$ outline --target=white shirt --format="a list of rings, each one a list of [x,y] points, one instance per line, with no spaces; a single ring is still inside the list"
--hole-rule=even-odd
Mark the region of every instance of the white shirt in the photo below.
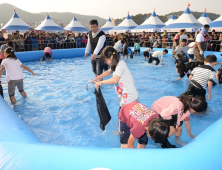
[[[193,42],[189,44],[188,47],[193,47],[191,48],[189,48],[188,53],[189,54],[194,54],[194,50],[193,52],[194,48],[194,47],[191,46],[194,46],[195,44],[195,42]]]
[[[116,75],[120,77],[120,78],[119,82],[115,85],[117,94],[120,101],[120,105],[121,107],[125,104],[138,101],[138,92],[136,89],[134,81],[132,76],[124,60],[120,60],[116,67],[115,71],[113,72],[113,76]],[[111,72],[111,68],[109,71]]]
[[[100,36],[98,43],[95,49],[93,54],[98,55],[98,54],[102,48],[106,40],[106,36],[105,35],[101,35],[103,36]],[[88,54],[91,49],[90,39],[90,35],[88,38],[87,45],[85,50],[85,54],[86,52]],[[93,36],[98,34],[96,33],[92,33],[92,37],[95,37]],[[100,31],[99,29],[98,31]]]
[[[163,52],[159,51],[155,51],[154,53],[153,51],[152,57],[161,57],[161,63],[163,63]]]
[[[204,36],[200,33],[199,33],[196,38],[196,42],[204,42]]]
[[[186,34],[182,34],[180,37],[180,42],[182,39],[186,39],[187,40],[188,39]]]
[[[7,58],[3,60],[1,64],[2,65],[5,67],[6,73],[6,80],[7,84],[10,80],[17,80],[24,79],[24,78],[21,68],[22,63],[21,63],[19,59],[16,60],[11,58]]]
[[[113,47],[117,52],[121,52],[121,50],[122,44],[120,39],[119,41],[117,41]]]

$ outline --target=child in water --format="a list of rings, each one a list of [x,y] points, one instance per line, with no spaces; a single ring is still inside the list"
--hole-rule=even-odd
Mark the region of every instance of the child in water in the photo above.
[[[156,51],[151,54],[153,55],[150,55],[150,60],[149,58],[148,63],[152,63],[154,59],[156,61],[155,65],[158,65],[160,62],[159,58],[157,57],[161,57],[161,63],[163,65],[164,65],[163,60],[163,55],[165,55],[169,52],[167,51],[169,50],[165,49],[161,52],[162,51]]]
[[[134,102],[127,104],[122,107],[119,113],[119,117],[120,123],[119,125],[120,137],[121,148],[134,148],[134,144],[136,140],[137,139],[138,139],[138,143],[137,147],[138,149],[145,148],[148,142],[147,131],[150,138],[154,140],[155,143],[160,143],[162,148],[175,148],[175,146],[170,144],[168,140],[167,140],[169,132],[169,127],[167,123],[167,122],[160,118],[159,119],[159,115],[141,103],[137,102]]]
[[[181,137],[183,120],[185,120],[185,124],[187,131],[188,135],[192,138],[195,136],[191,134],[191,128],[189,120],[190,120],[190,114],[196,114],[196,113],[205,111],[207,108],[207,103],[204,97],[193,97],[186,95],[184,95],[180,97],[180,98],[172,96],[166,96],[161,98],[157,100],[152,104],[151,109],[152,110],[159,114],[160,117],[167,121],[170,127],[169,137],[171,137],[174,133],[176,142],[182,145],[185,145],[185,143],[181,142],[179,139],[180,135]]]
[[[106,71],[102,74],[93,79],[93,83],[95,83],[95,88],[98,89],[101,85],[106,84],[115,84],[117,94],[120,101],[120,107],[121,107],[125,104],[138,101],[138,93],[135,86],[133,78],[124,60],[120,60],[117,52],[113,47],[109,46],[108,46],[103,49],[103,50],[100,56],[100,57],[106,64],[110,66],[110,69]],[[109,76],[112,72],[113,74],[113,78],[107,80],[99,81],[101,80],[105,77]]]
[[[134,53],[136,56],[137,52],[138,52],[140,56],[140,44],[135,41],[134,42]]]
[[[1,64],[0,75],[0,80],[1,78],[5,68],[6,72],[6,81],[8,85],[8,91],[11,102],[15,104],[16,102],[16,100],[14,96],[15,92],[15,88],[16,86],[23,97],[26,97],[26,94],[23,88],[23,81],[24,77],[22,71],[20,67],[33,74],[31,75],[36,76],[38,76],[32,70],[22,64],[19,59],[18,60],[15,54],[14,55],[14,50],[11,48],[7,48],[4,52],[4,56],[7,58],[3,60]]]
[[[43,50],[44,55],[44,57],[45,55],[47,62],[49,58],[51,62],[52,56],[52,52],[50,43],[49,45],[48,43],[46,48],[45,46],[44,52]]]
[[[181,79],[186,75],[187,75],[189,79],[189,77],[192,71],[195,67],[203,65],[204,63],[198,61],[196,62],[190,62],[186,64],[183,63],[185,62],[181,62],[177,63],[176,68],[177,68],[177,72],[181,75],[175,80],[177,81]]]
[[[216,65],[217,57],[214,55],[208,55],[205,59],[206,64],[195,68],[194,68],[189,77],[190,83],[187,92],[188,95],[197,96],[201,96],[205,98],[206,92],[206,88],[208,85],[208,99],[212,98],[211,97],[211,91],[213,84],[214,79],[216,74],[216,71],[212,68]]]
[[[146,48],[143,53],[144,55],[144,59],[146,59],[147,58],[148,60],[151,54],[149,53],[154,52],[153,49],[153,47],[148,47],[150,48]]]

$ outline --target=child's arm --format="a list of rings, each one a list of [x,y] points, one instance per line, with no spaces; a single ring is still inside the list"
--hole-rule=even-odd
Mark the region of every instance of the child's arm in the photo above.
[[[105,77],[109,76],[111,73],[108,69],[107,71],[106,71],[100,75],[95,78],[94,78],[92,82],[94,83],[98,82]]]
[[[22,63],[21,67],[27,71],[31,73],[32,73],[33,76],[39,76],[36,74],[30,69],[24,65]]]
[[[220,63],[216,63],[216,65],[222,64],[222,62],[218,62]]]
[[[219,72],[217,72],[216,77],[216,78],[219,83]]]
[[[213,85],[212,81],[208,81],[208,100],[211,99],[211,93],[212,85]]]
[[[183,78],[179,77],[174,81],[178,81],[182,79]]]
[[[128,148],[134,148],[134,142],[136,141],[136,137],[135,139],[132,134],[131,134],[128,140]]]
[[[190,82],[193,76],[191,74],[189,77],[189,80]]]
[[[117,84],[119,82],[120,78],[119,76],[115,75],[114,76],[114,77],[110,79],[98,82],[95,84],[95,88],[98,89],[99,89],[99,87],[103,84]]]
[[[195,136],[191,134],[191,128],[190,121],[184,121],[185,123],[186,129],[188,134],[191,138],[195,138]]]
[[[0,80],[1,78],[5,68],[2,64],[1,66],[0,73]],[[0,84],[1,84],[1,83],[0,82]]]

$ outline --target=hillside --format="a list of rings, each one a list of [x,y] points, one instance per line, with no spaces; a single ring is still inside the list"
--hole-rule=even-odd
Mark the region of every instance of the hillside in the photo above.
[[[27,23],[31,23],[40,22],[44,20],[47,14],[47,12],[37,13],[32,13],[22,10],[18,8],[15,8],[16,10],[16,12],[19,16],[23,20]],[[0,23],[6,23],[9,21],[13,14],[14,10],[14,6],[9,4],[3,3],[5,4],[0,4],[0,14],[1,18],[0,19]],[[72,19],[74,15],[73,13],[66,12],[62,13],[53,12],[48,14],[50,15],[50,16],[56,23],[59,22],[69,23]],[[82,22],[84,26],[89,26],[89,21],[92,19],[97,19],[100,25],[103,25],[106,21],[106,19],[101,18],[97,16],[89,16],[85,15],[75,14],[77,18],[79,22]]]

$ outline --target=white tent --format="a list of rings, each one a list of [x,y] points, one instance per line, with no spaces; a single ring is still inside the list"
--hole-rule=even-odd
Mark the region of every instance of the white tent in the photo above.
[[[8,22],[8,23],[5,24],[1,29],[1,30],[12,31],[14,30],[25,31],[30,29],[30,26],[23,21],[17,14],[15,11],[12,17]]]
[[[176,18],[173,13],[172,16],[170,18],[165,24],[166,25],[172,24],[176,19]]]
[[[208,17],[206,13],[206,8],[205,10],[201,16],[198,20],[202,25],[209,24],[212,22],[209,17]]]
[[[70,31],[77,33],[76,32],[78,33],[83,32],[89,32],[89,30],[82,25],[76,18],[75,15],[73,19],[64,29]]]
[[[101,28],[102,31],[106,32],[114,28],[115,26],[113,22],[112,22],[110,18],[107,20],[107,21]]]
[[[156,11],[154,11],[151,16],[147,19],[139,26],[133,29],[132,32],[142,32],[144,31],[149,32],[153,32],[157,31],[160,32],[162,27],[166,26],[165,25],[158,17],[155,12]]]
[[[57,31],[64,31],[66,30],[56,24],[50,17],[47,13],[47,16],[43,22],[37,27],[36,26],[35,30],[50,31],[54,32]]]
[[[129,14],[129,12],[127,16],[118,26],[117,26],[109,31],[110,33],[117,32],[119,33],[124,32],[131,32],[131,30],[138,26],[132,19]]]
[[[182,29],[186,29],[187,32],[192,32],[197,31],[195,30],[204,26],[194,17],[189,8],[188,6],[187,8],[181,16],[172,23],[162,28],[163,30],[167,30],[167,32],[178,32]]]
[[[215,31],[220,32],[222,32],[222,14],[220,17],[215,20],[211,23],[208,25],[210,25],[210,29],[212,30],[215,29]]]

